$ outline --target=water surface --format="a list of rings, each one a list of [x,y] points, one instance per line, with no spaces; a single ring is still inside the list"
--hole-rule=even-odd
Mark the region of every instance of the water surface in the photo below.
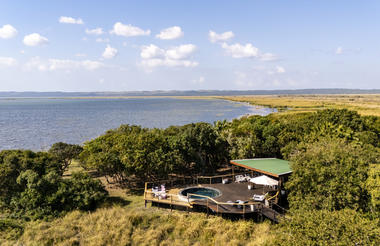
[[[156,98],[90,99],[70,99],[66,98],[56,99],[41,98],[25,99],[18,98],[8,99],[1,98],[0,103],[0,149],[19,149],[46,150],[54,143],[58,141],[79,144],[103,134],[106,130],[118,127],[122,124],[134,124],[152,128],[163,128],[173,125],[183,125],[189,123],[202,121],[212,123],[218,120],[230,120],[246,114],[253,114],[266,115],[274,111],[271,109],[252,106],[243,103],[220,100],[198,99]]]

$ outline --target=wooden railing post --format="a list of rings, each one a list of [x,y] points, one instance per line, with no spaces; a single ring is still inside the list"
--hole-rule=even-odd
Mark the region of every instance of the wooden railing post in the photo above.
[[[208,208],[209,203],[208,200],[210,199],[207,199],[207,218],[209,214],[209,206]]]
[[[173,205],[172,200],[172,195],[170,195],[170,207],[172,212],[172,208],[173,206],[172,203]]]

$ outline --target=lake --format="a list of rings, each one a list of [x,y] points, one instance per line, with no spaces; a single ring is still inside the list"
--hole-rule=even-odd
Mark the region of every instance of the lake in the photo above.
[[[273,109],[253,106],[243,103],[212,99],[189,99],[167,98],[134,98],[112,99],[97,98],[77,99],[61,98],[57,99],[43,98],[0,98],[0,149],[21,149],[46,150],[55,142],[62,142],[79,144],[103,134],[106,130],[116,128],[123,124],[139,125],[151,128],[163,128],[173,125],[182,125],[194,122],[207,122],[212,123],[218,120],[231,120],[246,114],[266,115],[275,111]]]

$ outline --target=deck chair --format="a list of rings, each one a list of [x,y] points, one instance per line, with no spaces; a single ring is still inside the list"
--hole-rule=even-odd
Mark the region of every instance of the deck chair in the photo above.
[[[242,175],[236,175],[235,178],[235,182],[239,182],[237,183],[244,182],[245,181],[245,177]]]

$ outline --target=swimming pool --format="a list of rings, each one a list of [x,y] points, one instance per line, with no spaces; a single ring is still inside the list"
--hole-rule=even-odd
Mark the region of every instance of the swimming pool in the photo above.
[[[180,197],[182,197],[187,200],[187,198],[188,194],[195,194],[200,195],[202,196],[190,195],[189,198],[189,199],[193,200],[198,199],[207,199],[205,196],[213,198],[218,197],[222,194],[220,190],[214,188],[208,187],[191,187],[183,189],[179,192]]]

